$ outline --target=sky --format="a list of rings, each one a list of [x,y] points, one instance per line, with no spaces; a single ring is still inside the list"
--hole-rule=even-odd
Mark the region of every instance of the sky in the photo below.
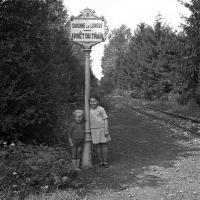
[[[85,8],[89,8],[95,11],[96,16],[102,16],[106,19],[109,30],[110,31],[115,28],[119,28],[124,23],[127,27],[132,29],[132,33],[137,26],[137,25],[143,22],[149,25],[153,25],[158,14],[162,15],[164,22],[174,29],[180,31],[181,29],[180,24],[185,22],[184,21],[181,16],[186,16],[187,18],[190,14],[187,8],[182,5],[176,0],[63,0],[64,4],[68,11],[69,16],[73,15],[76,16],[80,14],[80,11],[84,10]],[[92,47],[91,58],[93,61],[91,66],[94,74],[98,79],[102,78],[101,59],[103,55],[103,51],[104,45],[109,41],[105,41]]]

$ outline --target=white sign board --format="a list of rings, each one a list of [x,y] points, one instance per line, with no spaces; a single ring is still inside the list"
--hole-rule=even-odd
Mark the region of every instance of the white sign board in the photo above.
[[[102,19],[87,19],[75,18],[71,20],[71,40],[75,42],[85,43],[89,42],[90,43],[99,43],[104,41],[105,39],[105,21]]]

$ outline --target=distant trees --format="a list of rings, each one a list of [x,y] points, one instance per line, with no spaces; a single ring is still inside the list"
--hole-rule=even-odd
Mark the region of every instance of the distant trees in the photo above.
[[[121,89],[127,91],[131,91],[134,96],[148,98],[146,99],[163,98],[168,98],[168,94],[177,94],[180,96],[179,103],[186,103],[190,98],[194,98],[198,101],[200,101],[199,86],[199,67],[200,57],[199,53],[200,39],[199,35],[200,17],[200,2],[196,0],[192,0],[190,4],[181,2],[192,12],[190,17],[186,19],[186,23],[183,27],[185,31],[181,32],[173,31],[171,27],[163,22],[161,15],[158,15],[155,21],[154,26],[150,26],[144,23],[140,23],[132,35],[130,30],[124,24],[118,29],[116,29],[110,34],[108,43],[104,49],[104,55],[102,61],[102,65],[104,77],[101,81],[103,87],[105,88],[108,83],[112,83],[112,89]]]
[[[62,0],[0,0],[0,119],[0,136],[10,138],[20,138],[26,141],[30,139],[47,140],[44,138],[50,138],[54,131],[57,124],[65,121],[69,106],[74,104],[74,102],[83,100],[84,86],[84,56],[79,46],[71,44],[68,39],[67,23],[68,17],[67,12],[63,5]],[[101,89],[103,89],[108,93],[115,89],[127,91],[131,92],[135,96],[151,99],[160,98],[160,99],[167,98],[171,94],[179,94],[179,103],[185,104],[191,97],[200,103],[199,80],[200,52],[200,2],[197,0],[191,0],[190,3],[180,2],[191,11],[191,15],[185,19],[185,23],[183,26],[183,32],[178,33],[167,25],[163,23],[161,16],[157,16],[153,27],[143,23],[139,24],[134,33],[125,25],[113,30],[108,38],[108,42],[104,48],[104,55],[102,59],[103,77],[101,81]],[[92,87],[92,91],[98,87],[97,80],[91,72]]]
[[[113,89],[113,87],[119,87],[121,86],[120,82],[122,77],[121,74],[121,68],[122,64],[121,62],[127,48],[127,46],[131,37],[131,30],[124,25],[123,25],[118,29],[114,29],[108,37],[109,41],[109,42],[104,48],[104,55],[102,59],[102,72],[104,76],[104,77],[101,82],[103,85],[106,81],[109,86],[109,88],[105,88],[106,92],[108,89],[108,91]]]
[[[0,0],[0,69],[0,135],[4,137],[16,138],[21,137],[25,140],[36,137],[40,139],[46,134],[47,138],[51,137],[53,127],[55,126],[58,116],[58,111],[62,105],[74,102],[76,97],[83,93],[84,81],[84,76],[83,55],[78,46],[72,47],[67,37],[66,21],[68,17],[67,12],[63,5],[61,0],[31,0],[27,1],[21,0]]]
[[[175,32],[168,26],[162,23],[162,19],[158,16],[153,27],[144,24],[140,24],[133,37],[129,45],[129,59],[127,63],[130,72],[134,74],[133,87],[137,87],[140,94],[148,99],[159,98],[169,93],[178,89],[178,85],[182,85],[180,77],[182,61],[183,54],[182,50],[184,49],[185,44],[184,35],[180,35]]]
[[[142,23],[138,26],[133,35],[132,36],[129,28],[128,31],[123,31],[127,34],[124,34],[121,29],[125,30],[125,26],[123,26],[114,32],[120,33],[124,36],[124,40],[118,40],[116,34],[110,39],[108,44],[105,48],[105,55],[102,60],[104,79],[114,77],[118,80],[114,83],[114,88],[129,90],[136,90],[139,95],[151,99],[155,97],[161,97],[163,93],[167,93],[174,89],[178,75],[178,70],[181,64],[180,60],[182,57],[181,53],[184,46],[183,37],[186,36],[176,34],[171,28],[162,22],[161,16],[158,16],[153,27]],[[118,43],[119,49],[114,51],[111,57],[107,49],[113,49],[112,41],[116,41],[115,44]],[[108,60],[114,57],[115,62],[112,61],[110,66]],[[110,74],[112,70],[114,68],[112,77]]]
[[[188,8],[191,13],[191,15],[187,18],[185,18],[185,23],[183,26],[185,32],[187,36],[187,38],[189,42],[189,48],[188,46],[189,51],[186,58],[186,61],[189,65],[187,71],[188,72],[186,76],[186,78],[188,82],[187,91],[191,96],[197,100],[200,105],[200,89],[199,82],[200,76],[199,78],[200,58],[200,28],[199,30],[200,24],[200,2],[197,0],[191,0],[190,3],[186,3],[183,1],[179,1],[187,8]]]

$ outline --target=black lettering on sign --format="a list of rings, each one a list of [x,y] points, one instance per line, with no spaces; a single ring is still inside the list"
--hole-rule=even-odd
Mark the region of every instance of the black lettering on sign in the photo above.
[[[85,23],[73,23],[72,26],[72,28],[85,28]]]
[[[92,39],[103,39],[103,34],[101,33],[93,33],[92,35]]]
[[[102,28],[103,27],[102,23],[92,23],[91,25],[90,23],[90,28]]]
[[[73,38],[71,39],[84,39],[84,33],[80,32],[78,33],[72,33],[71,37]]]
[[[85,33],[85,38],[87,39],[91,39],[91,33]]]

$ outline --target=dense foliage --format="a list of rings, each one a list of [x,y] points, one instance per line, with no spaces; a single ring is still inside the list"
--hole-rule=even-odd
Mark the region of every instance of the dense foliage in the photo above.
[[[50,138],[59,120],[60,115],[65,119],[69,106],[75,101],[77,101],[77,97],[81,98],[84,91],[84,65],[83,54],[79,47],[71,44],[68,39],[67,21],[68,17],[67,12],[63,5],[62,0],[31,0],[27,1],[21,0],[0,0],[0,70],[0,135],[9,138],[17,138],[21,137],[22,140],[26,140],[36,138],[41,140]]]
[[[43,145],[25,145],[19,142],[16,146],[13,142],[11,145],[3,144],[0,140],[0,167],[1,171],[0,182],[0,199],[17,199],[19,198],[14,198],[16,195],[20,197],[19,199],[24,199],[24,197],[30,193],[37,192],[46,192],[54,190],[60,187],[65,187],[70,185],[73,179],[74,174],[71,173],[70,155],[68,151],[64,148],[56,147],[50,147]]]
[[[191,96],[195,98],[200,105],[200,95],[199,88],[200,90],[199,83],[199,77],[200,57],[200,28],[199,30],[200,24],[200,2],[197,0],[191,0],[190,3],[186,3],[183,1],[181,1],[183,5],[187,8],[188,8],[191,13],[191,15],[187,18],[185,18],[185,22],[186,22],[183,27],[186,34],[190,43],[189,55],[187,57],[187,62],[190,63],[188,70],[188,79],[190,84],[189,87]]]
[[[164,23],[161,15],[158,15],[153,26],[148,25],[144,23],[140,23],[132,35],[130,29],[123,25],[118,29],[114,29],[109,36],[108,44],[104,48],[104,55],[102,59],[102,66],[104,76],[101,81],[101,87],[110,92],[113,90],[121,90],[129,92],[134,96],[150,99],[168,99],[169,96],[173,95],[177,95],[177,101],[182,104],[187,103],[191,98],[196,99],[199,103],[199,64],[200,60],[199,49],[199,38],[200,2],[196,0],[192,0],[190,4],[181,2],[192,12],[191,16],[185,19],[185,24],[182,32],[175,31],[168,25]]]
[[[131,37],[131,30],[126,27],[126,25],[122,25],[119,29],[115,29],[111,32],[109,36],[108,35],[109,42],[104,48],[104,55],[102,59],[102,72],[104,76],[101,81],[101,84],[106,93],[108,93],[114,89],[116,87],[120,87],[121,81],[123,78],[121,75],[121,70],[122,60],[127,48],[128,43]]]

